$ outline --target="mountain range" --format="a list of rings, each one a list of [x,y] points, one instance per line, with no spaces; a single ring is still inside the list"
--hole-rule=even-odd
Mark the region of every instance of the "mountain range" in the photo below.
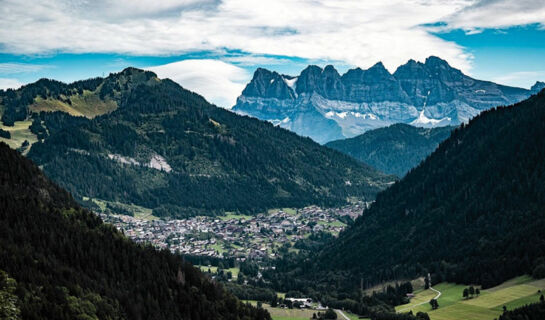
[[[345,155],[266,122],[237,115],[227,110],[213,106],[200,96],[167,79],[159,79],[154,73],[132,68],[103,78],[90,79],[67,84],[45,79],[16,90],[2,91],[0,95],[4,109],[4,123],[31,116],[33,122],[30,128],[40,140],[31,146],[28,157],[41,167],[48,176],[79,199],[95,198],[152,208],[155,215],[180,217],[197,214],[216,214],[228,211],[255,213],[271,208],[304,206],[312,204],[337,205],[345,203],[350,196],[365,200],[373,200],[375,195],[395,179]]]
[[[451,132],[455,127],[451,126],[428,128],[416,127],[409,125],[400,123],[386,127],[372,130],[355,137],[327,142],[326,146],[337,150],[353,157],[378,169],[383,172],[396,175],[400,177],[404,176],[407,172],[416,166],[436,149],[440,143],[448,138]]]
[[[502,85],[487,81],[477,80],[450,66],[446,61],[431,55],[424,63],[411,60],[400,66],[392,75],[380,62],[365,70],[359,68],[351,69],[341,75],[331,64],[323,68],[314,65],[308,66],[297,76],[284,75],[261,68],[256,70],[252,79],[242,92],[232,110],[238,113],[253,116],[311,138],[320,143],[356,136],[369,130],[400,123],[423,127],[431,127],[463,124],[484,110],[501,105],[507,105],[520,101],[537,92],[545,86],[544,82],[537,82],[530,90]]]

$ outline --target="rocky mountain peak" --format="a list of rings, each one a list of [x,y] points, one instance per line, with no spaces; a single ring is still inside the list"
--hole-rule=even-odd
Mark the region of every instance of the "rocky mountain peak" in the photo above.
[[[531,92],[533,93],[537,93],[544,89],[545,87],[545,82],[540,81],[536,81],[536,82],[530,89]]]
[[[450,66],[447,61],[436,56],[430,56],[427,58],[426,59],[424,64],[429,67],[439,67],[450,68]]]
[[[358,67],[353,69],[349,69],[346,73],[343,74],[341,78],[342,78],[343,82],[347,83],[348,82],[361,82],[364,76],[365,72],[364,70]]]
[[[333,65],[327,65],[323,70],[323,74],[328,75],[333,75],[340,76],[338,72]]]
[[[393,75],[398,80],[402,79],[425,78],[429,78],[430,76],[428,70],[423,63],[410,59],[406,64],[399,66],[396,70]]]
[[[284,81],[281,75],[276,72],[270,71],[259,67],[255,72],[251,81],[245,88],[242,93],[244,96],[252,96],[268,98],[289,99],[295,99],[295,94]]]
[[[382,62],[378,62],[367,70],[365,72],[365,79],[369,81],[383,80],[386,79],[390,80],[390,79],[394,80],[392,75],[384,66]]]
[[[428,68],[429,72],[433,77],[438,78],[445,83],[451,84],[455,84],[461,82],[464,78],[463,73],[458,69],[454,68],[448,64],[448,62],[438,57],[434,56],[429,56],[426,60],[424,65]]]
[[[435,56],[430,56],[423,62],[409,60],[391,74],[380,61],[366,70],[359,68],[350,69],[341,76],[332,65],[321,67],[314,65],[306,67],[297,78],[278,75],[282,80],[288,99],[283,99],[281,95],[269,96],[274,99],[268,100],[266,95],[255,95],[259,99],[251,99],[246,90],[238,101],[233,110],[278,124],[303,135],[310,136],[321,143],[340,136],[348,137],[363,133],[368,130],[385,126],[395,123],[404,123],[418,126],[429,127],[460,124],[467,121],[484,110],[497,106],[510,104],[521,100],[545,87],[545,83],[539,82],[532,87],[532,91],[520,88],[510,87],[471,78],[452,66],[445,60]],[[275,81],[267,79],[264,83],[273,88]],[[293,93],[294,88],[298,94]]]
[[[297,93],[310,93],[315,92],[325,97],[335,99],[342,97],[344,91],[340,76],[336,69],[332,65],[328,65],[323,69],[315,65],[311,65],[302,71],[297,81]]]

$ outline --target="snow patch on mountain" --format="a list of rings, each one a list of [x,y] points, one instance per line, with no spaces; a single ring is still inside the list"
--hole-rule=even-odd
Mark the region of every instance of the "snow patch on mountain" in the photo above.
[[[283,77],[283,79],[287,86],[293,90],[295,93],[296,89],[296,85],[298,77],[294,77],[290,79]]]
[[[436,119],[428,118],[425,114],[425,109],[423,109],[420,113],[418,118],[409,123],[410,125],[417,126],[437,126],[441,123],[447,123],[447,124],[451,122],[451,118],[447,117],[446,117],[442,119]]]

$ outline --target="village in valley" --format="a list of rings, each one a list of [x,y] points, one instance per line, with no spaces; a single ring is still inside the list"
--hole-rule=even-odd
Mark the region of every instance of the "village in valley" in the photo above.
[[[346,226],[348,222],[355,220],[369,204],[359,203],[337,208],[322,208],[315,206],[311,206],[300,209],[284,209],[270,210],[266,213],[261,213],[254,216],[230,214],[223,216],[198,216],[185,219],[156,219],[148,217],[121,215],[114,212],[100,213],[102,219],[114,225],[127,236],[138,242],[149,243],[159,248],[186,255],[245,259],[275,258],[278,249],[286,246],[293,250],[298,251],[293,246],[297,241],[318,232],[327,232],[337,236]]]

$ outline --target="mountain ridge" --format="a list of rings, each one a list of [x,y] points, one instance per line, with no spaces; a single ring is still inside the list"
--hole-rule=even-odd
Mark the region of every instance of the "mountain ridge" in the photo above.
[[[167,211],[178,217],[196,214],[216,214],[226,211],[253,213],[276,207],[297,207],[315,203],[331,205],[344,203],[352,196],[369,200],[394,179],[342,154],[323,147],[310,140],[262,121],[238,115],[210,104],[202,97],[181,87],[171,80],[157,78],[154,73],[133,68],[129,68],[119,73],[95,80],[87,94],[95,95],[105,101],[115,101],[116,108],[106,114],[91,118],[75,117],[66,113],[52,112],[34,113],[32,129],[41,135],[40,141],[31,146],[28,156],[43,168],[47,175],[81,199],[86,197],[137,204],[151,209],[167,207]],[[11,99],[26,115],[33,100],[29,98],[22,104],[22,97],[32,97],[32,93],[37,92],[52,100],[67,99],[65,93],[79,90],[77,82],[69,85],[54,83],[54,87],[48,88],[46,83],[39,83],[41,90],[33,90],[31,85],[13,93],[18,99]]]
[[[441,142],[448,138],[450,132],[456,128],[451,126],[443,127],[426,128],[416,127],[404,123],[399,123],[387,127],[370,130],[356,137],[332,141],[324,145],[349,155],[384,172],[402,177],[410,170],[415,167],[430,154],[434,151]]]
[[[323,68],[313,65],[307,67],[297,76],[287,76],[261,68],[256,70],[253,78],[238,98],[233,110],[238,113],[252,116],[274,123],[304,136],[308,136],[320,143],[355,136],[368,130],[386,126],[396,123],[404,123],[425,127],[456,125],[466,122],[484,110],[501,105],[508,105],[519,101],[538,91],[540,83],[536,83],[531,90],[501,85],[488,81],[474,79],[449,65],[447,61],[431,55],[423,63],[411,59],[391,74],[380,61],[365,71],[360,68],[350,69],[341,76],[331,64]],[[270,82],[256,80],[266,78]]]

